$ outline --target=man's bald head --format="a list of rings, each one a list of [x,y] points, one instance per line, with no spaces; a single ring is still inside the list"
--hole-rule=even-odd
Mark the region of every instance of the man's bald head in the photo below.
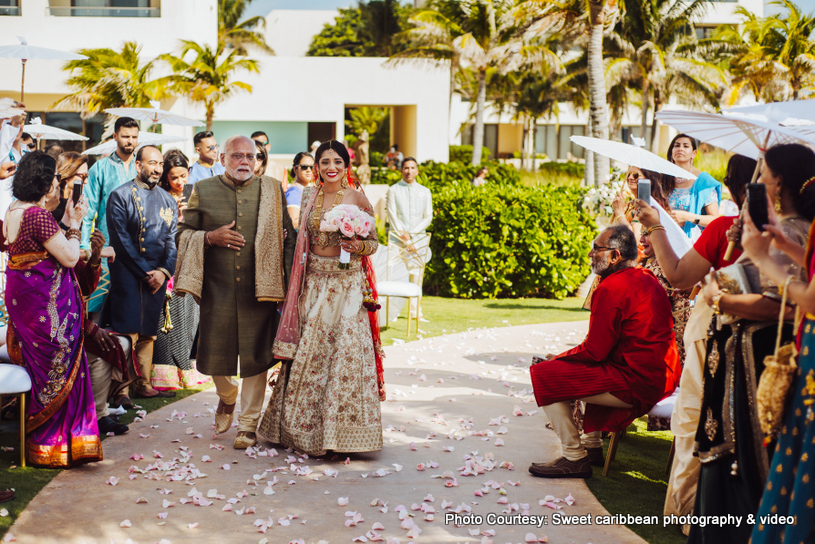
[[[221,162],[225,169],[227,176],[237,182],[242,183],[253,177],[257,151],[254,141],[245,136],[238,135],[228,138],[224,144],[224,149],[221,155]]]

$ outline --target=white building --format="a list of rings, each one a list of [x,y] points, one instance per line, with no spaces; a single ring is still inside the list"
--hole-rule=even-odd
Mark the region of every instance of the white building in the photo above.
[[[274,10],[267,14],[266,39],[277,55],[252,54],[260,63],[260,74],[240,73],[236,78],[253,86],[253,93],[241,93],[216,108],[213,130],[220,142],[230,135],[265,131],[272,145],[272,157],[285,165],[296,152],[307,149],[311,141],[344,137],[347,108],[358,106],[391,107],[391,138],[406,156],[413,155],[420,160],[448,160],[448,144],[470,143],[471,104],[456,97],[449,111],[449,73],[445,65],[403,64],[397,67],[387,66],[382,58],[306,57],[313,36],[338,15],[334,10]],[[177,51],[181,39],[214,45],[217,38],[217,0],[0,0],[0,46],[15,43],[15,35],[22,35],[33,45],[66,50],[108,47],[118,51],[126,40],[142,44],[142,60]],[[77,113],[48,111],[68,91],[60,61],[29,61],[26,67],[26,109],[44,116],[44,122],[78,132],[84,127]],[[535,149],[553,159],[565,159],[569,153],[581,157],[582,149],[568,141],[572,134],[585,134],[587,112],[575,112],[564,106],[559,119],[540,120],[535,134]],[[522,147],[523,127],[506,115],[500,116],[487,108],[485,143],[495,157],[509,157]],[[703,36],[718,24],[738,22],[734,11],[738,5],[762,16],[764,0],[712,1],[698,29]],[[0,59],[0,96],[19,98],[20,61]],[[163,104],[177,113],[204,120],[204,109],[183,99]],[[639,111],[633,112],[624,119],[620,139],[639,132]],[[178,146],[191,154],[193,129],[163,126],[163,132],[184,135],[186,142]],[[95,145],[103,130],[98,120],[86,126]]]
[[[445,67],[427,63],[389,67],[382,58],[325,58],[304,56],[313,36],[336,17],[337,11],[279,10],[268,13],[266,36],[277,56],[253,52],[251,56],[260,62],[260,74],[241,72],[235,78],[253,86],[253,93],[240,93],[216,108],[213,131],[220,142],[230,135],[265,131],[270,138],[272,157],[286,165],[298,151],[307,150],[312,140],[343,139],[347,108],[357,106],[391,107],[391,136],[405,156],[446,161],[448,157],[447,124],[448,117],[449,73]],[[13,44],[16,33],[25,37],[31,45],[67,50],[108,47],[118,51],[126,40],[143,44],[142,57],[145,61],[160,54],[176,52],[182,39],[212,44],[217,40],[217,0],[23,0],[5,0],[17,6],[0,9],[0,36],[0,45]],[[46,111],[70,90],[63,84],[67,76],[59,61],[32,61],[27,62],[25,103],[29,112],[45,116],[45,122],[78,132],[83,128],[77,113]],[[0,59],[0,96],[19,98],[20,61]],[[204,120],[204,109],[183,99],[162,104],[176,113]],[[191,154],[193,129],[163,126],[163,132],[185,135],[187,142],[178,146]],[[102,127],[97,124],[90,128],[95,140],[101,135]]]

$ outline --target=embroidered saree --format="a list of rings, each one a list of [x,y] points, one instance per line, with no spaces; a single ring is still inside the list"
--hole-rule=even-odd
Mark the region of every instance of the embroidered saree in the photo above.
[[[64,468],[102,459],[94,401],[83,342],[84,309],[74,270],[63,267],[41,245],[59,232],[59,227],[48,212],[36,207],[25,209],[17,239],[10,245],[5,297],[10,320],[10,332],[19,342],[23,362],[33,381],[26,424],[27,440],[27,459],[32,465],[55,468]]]

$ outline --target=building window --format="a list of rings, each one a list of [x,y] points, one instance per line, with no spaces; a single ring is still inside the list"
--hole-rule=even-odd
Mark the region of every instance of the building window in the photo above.
[[[160,0],[70,0],[70,4],[64,0],[49,0],[49,12],[53,16],[88,17],[161,17]]]
[[[699,40],[712,38],[714,32],[716,28],[715,26],[703,26],[697,25],[695,28],[696,35]]]
[[[0,0],[0,16],[20,16],[21,14],[20,0]]]
[[[484,124],[484,134],[483,147],[489,148],[490,154],[490,158],[494,159],[498,158],[498,124]],[[475,125],[466,125],[462,131],[462,145],[473,145]]]

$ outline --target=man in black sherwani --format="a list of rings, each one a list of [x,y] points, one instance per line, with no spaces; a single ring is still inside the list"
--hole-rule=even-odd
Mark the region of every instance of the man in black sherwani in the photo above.
[[[175,240],[178,217],[178,207],[172,196],[158,186],[163,170],[163,156],[155,146],[144,146],[137,151],[136,160],[137,177],[114,190],[109,197],[106,213],[111,245],[115,249],[116,257],[110,264],[110,291],[102,319],[113,331],[130,336],[134,350],[134,359],[142,376],[134,384],[134,396],[142,398],[175,396],[173,392],[160,392],[149,384],[152,370],[153,344],[158,333],[160,312],[165,300],[167,282],[174,273],[177,255]]]

